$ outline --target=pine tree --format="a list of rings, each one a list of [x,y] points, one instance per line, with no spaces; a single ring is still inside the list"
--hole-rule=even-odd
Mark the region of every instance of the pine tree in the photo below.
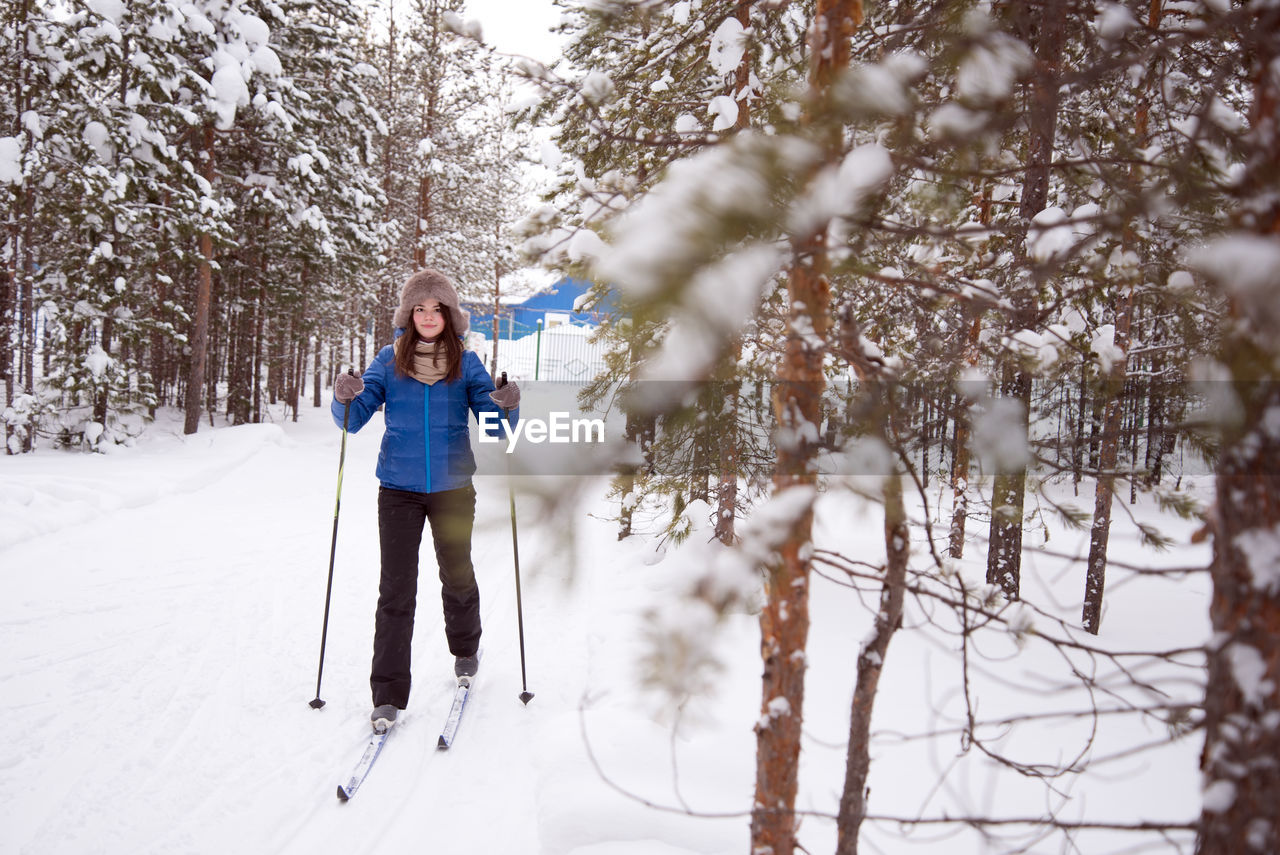
[[[1280,580],[1277,576],[1277,546],[1280,541],[1280,419],[1280,352],[1273,332],[1280,312],[1280,211],[1273,189],[1280,176],[1280,160],[1274,134],[1280,120],[1280,84],[1274,71],[1280,58],[1280,9],[1262,6],[1247,9],[1228,23],[1245,59],[1241,69],[1224,56],[1217,67],[1250,94],[1246,132],[1226,141],[1244,171],[1232,185],[1237,199],[1229,232],[1200,250],[1197,266],[1231,299],[1218,357],[1228,389],[1218,393],[1218,400],[1233,402],[1226,413],[1217,414],[1224,441],[1216,473],[1216,502],[1211,519],[1214,537],[1211,616],[1214,634],[1208,649],[1208,676],[1205,699],[1205,742],[1200,764],[1205,787],[1196,852],[1273,852],[1280,844],[1280,773],[1274,761],[1280,751]]]
[[[66,39],[66,29],[47,13],[46,4],[31,0],[11,0],[4,4],[2,49],[6,84],[1,92],[0,167],[4,173],[0,194],[7,220],[0,257],[3,264],[3,281],[0,285],[0,369],[5,381],[5,448],[8,455],[33,450],[38,425],[52,404],[38,391],[36,367],[38,254],[42,189],[50,169],[42,116],[53,113],[61,43]]]
[[[380,297],[375,318],[378,341],[391,341],[390,319],[402,281],[415,269],[426,266],[439,268],[456,281],[463,301],[490,302],[496,280],[517,265],[506,225],[521,215],[519,164],[528,145],[524,131],[507,125],[502,109],[508,96],[502,68],[494,62],[490,51],[464,31],[462,0],[417,0],[406,7],[388,6],[386,38],[375,48],[383,85],[374,92],[375,102],[388,127],[381,151],[381,181],[387,202],[387,218],[396,224],[386,263],[376,272]]]
[[[804,3],[780,9],[768,5],[691,2],[663,6],[609,4],[591,11],[567,5],[564,29],[572,34],[565,58],[579,70],[577,78],[563,80],[556,71],[529,64],[524,72],[547,93],[531,117],[555,126],[559,176],[548,205],[534,218],[538,231],[527,245],[546,263],[588,278],[600,244],[598,233],[635,198],[666,177],[669,166],[752,128],[773,133],[789,88],[802,79]],[[759,427],[769,419],[765,401],[751,393],[781,354],[777,339],[762,325],[742,338],[716,344],[725,350],[714,385],[685,403],[670,395],[661,414],[635,412],[629,419],[651,465],[623,475],[618,484],[626,519],[637,503],[662,496],[669,504],[662,529],[679,540],[686,508],[695,500],[709,500],[719,539],[732,543],[735,520],[768,483],[771,448],[756,449],[767,432]],[[664,382],[638,371],[670,328],[666,311],[651,313],[642,305],[624,305],[625,322],[608,326],[602,334],[617,349],[613,367],[583,391],[583,403],[591,407],[617,390],[638,391],[638,384]],[[657,306],[674,295],[669,292],[645,303]],[[748,495],[738,496],[739,480],[748,485]],[[757,358],[743,360],[743,349]],[[598,294],[610,286],[601,281]]]

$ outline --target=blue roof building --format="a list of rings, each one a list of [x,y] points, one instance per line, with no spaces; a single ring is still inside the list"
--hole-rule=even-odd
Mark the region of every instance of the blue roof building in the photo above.
[[[502,306],[499,338],[504,339],[522,338],[536,331],[540,319],[544,330],[560,325],[597,326],[616,310],[610,295],[587,311],[574,312],[575,302],[593,286],[587,281],[565,277],[556,282],[548,291],[532,296],[521,302]],[[493,305],[468,302],[463,305],[470,314],[472,331],[492,340]]]

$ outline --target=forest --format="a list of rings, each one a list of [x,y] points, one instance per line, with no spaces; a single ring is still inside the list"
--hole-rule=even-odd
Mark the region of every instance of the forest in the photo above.
[[[30,450],[37,441],[72,447],[124,442],[158,406],[183,406],[193,433],[201,415],[224,414],[233,424],[261,421],[264,401],[298,403],[309,371],[314,401],[334,364],[364,364],[356,352],[390,339],[388,306],[408,271],[431,261],[454,272],[473,298],[491,293],[517,262],[506,219],[520,204],[520,134],[504,125],[504,75],[481,45],[452,35],[449,4],[428,3],[393,17],[348,3],[187,4],[138,2],[41,3],[23,1],[4,4],[5,127],[13,132],[0,141],[0,177],[6,213],[2,298],[5,429],[9,454]]]
[[[265,402],[318,406],[333,376],[386,342],[400,282],[423,265],[451,271],[467,299],[493,304],[507,276],[531,266],[588,280],[620,310],[597,334],[611,345],[607,369],[580,391],[584,408],[623,407],[632,455],[612,480],[620,539],[641,530],[678,541],[691,536],[687,508],[705,508],[715,536],[748,570],[734,575],[713,562],[689,591],[711,614],[758,609],[763,671],[751,851],[787,855],[795,851],[810,576],[822,571],[865,593],[873,627],[857,654],[837,852],[854,854],[869,807],[872,718],[881,673],[910,604],[941,614],[961,647],[982,630],[1022,634],[1024,536],[1047,517],[1088,532],[1078,621],[1037,628],[1030,642],[1108,662],[1140,684],[1144,661],[1162,661],[1201,675],[1203,702],[1108,707],[1203,739],[1204,812],[1180,825],[1129,828],[1137,835],[1193,834],[1197,853],[1275,852],[1280,842],[1280,404],[1280,144],[1280,4],[1223,0],[860,1],[856,0],[559,0],[564,57],[553,66],[491,50],[460,0],[417,0],[392,7],[311,1],[5,0],[0,195],[6,214],[0,281],[0,359],[7,454],[124,444],[160,406],[184,409],[188,434],[217,415],[233,425],[262,420]],[[1110,525],[1140,498],[1204,525],[1196,537],[1213,539],[1212,565],[1164,572],[1210,575],[1213,641],[1201,650],[1118,650],[1102,646]],[[815,549],[812,506],[826,490],[869,491],[884,515],[883,561]],[[1031,768],[985,744],[974,712],[964,740],[1047,788],[1087,764]],[[985,587],[970,587],[953,562],[984,553]],[[1177,545],[1157,527],[1142,525],[1152,553]],[[1212,478],[1212,496],[1184,489],[1191,474]],[[1040,824],[1069,838],[1074,827],[1046,813]],[[999,827],[999,816],[937,820]]]

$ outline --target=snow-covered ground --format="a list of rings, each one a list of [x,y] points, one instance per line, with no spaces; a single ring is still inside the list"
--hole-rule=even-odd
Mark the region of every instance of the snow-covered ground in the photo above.
[[[427,545],[415,643],[415,686],[409,709],[359,795],[342,805],[334,789],[358,758],[368,726],[368,669],[377,578],[374,463],[382,425],[376,420],[348,443],[321,710],[312,709],[329,552],[340,436],[325,411],[306,409],[299,422],[209,429],[187,438],[169,413],[133,447],[100,456],[50,451],[0,460],[0,854],[173,853],[540,853],[544,855],[724,855],[747,852],[759,686],[758,630],[752,615],[733,615],[710,640],[725,667],[676,714],[640,689],[637,671],[651,608],[669,606],[698,553],[693,543],[664,555],[642,538],[618,543],[600,479],[587,481],[573,515],[572,539],[564,522],[538,518],[532,500],[520,498],[520,548],[530,704],[522,706],[507,481],[499,473],[477,477],[478,523],[474,546],[485,626],[483,667],[454,749],[435,750],[453,686]],[[1199,812],[1198,735],[1152,752],[1113,760],[1083,781],[1060,781],[1061,797],[968,751],[958,737],[958,644],[913,607],[890,649],[878,701],[870,785],[872,813],[904,816],[991,813],[1024,817],[1061,804],[1064,818],[1186,821]],[[800,808],[830,816],[840,796],[855,653],[870,621],[854,591],[815,576]],[[1200,644],[1207,636],[1207,580],[1201,575],[1175,582],[1112,571],[1100,646],[1149,649]],[[1065,678],[1062,658],[995,632],[977,640],[971,690],[985,721],[1019,710],[1078,709],[1089,701],[1084,691],[1053,691]],[[1159,722],[1102,717],[1086,750],[1091,721],[1051,720],[996,741],[1027,761],[1062,762],[1084,749],[1095,757],[1165,736]],[[816,545],[871,562],[883,555],[880,512],[874,506],[834,489],[820,501]],[[974,832],[925,828],[909,834],[886,822],[864,827],[866,852],[1007,852]],[[1079,615],[1080,569],[1030,550],[1026,574],[1027,596],[1069,619]],[[1206,565],[1206,547],[1182,547],[1154,558],[1141,550],[1125,514],[1117,510],[1113,556],[1127,561]],[[1149,664],[1141,675],[1175,697],[1196,699],[1198,674]],[[800,839],[811,853],[833,850],[834,822],[813,814],[802,819]],[[1118,851],[1140,839],[1111,833],[1079,837],[1080,852]],[[1085,536],[1050,524],[1050,547],[1067,553],[1087,549]],[[1106,707],[1115,671],[1099,662],[1096,701]],[[973,547],[962,573],[982,577]],[[1054,837],[1028,851],[1062,851]],[[1167,527],[1184,544],[1189,523]],[[944,730],[931,740],[899,737]]]

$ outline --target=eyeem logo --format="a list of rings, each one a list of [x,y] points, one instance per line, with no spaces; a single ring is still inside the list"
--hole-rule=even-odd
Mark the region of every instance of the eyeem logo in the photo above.
[[[521,438],[536,444],[547,442],[561,444],[588,442],[604,443],[605,439],[604,421],[599,419],[571,418],[568,412],[551,412],[549,420],[534,418],[521,418],[513,429],[507,420],[492,412],[484,412],[479,415],[480,432],[478,438],[481,443],[499,442],[500,438],[492,433],[493,429],[500,425],[508,443],[506,453],[513,453]]]

